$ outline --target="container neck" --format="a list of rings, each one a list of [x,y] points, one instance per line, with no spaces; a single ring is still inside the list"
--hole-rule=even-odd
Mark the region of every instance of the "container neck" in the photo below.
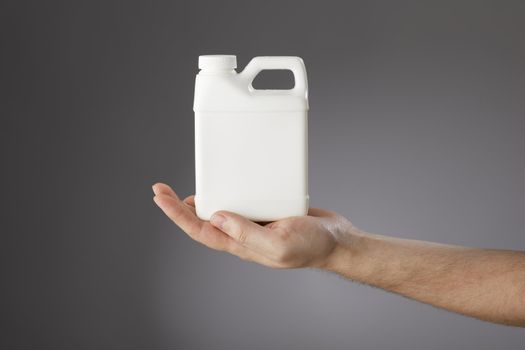
[[[197,74],[202,75],[227,75],[236,74],[236,73],[235,69],[221,69],[208,68],[204,69],[201,69],[199,73]]]

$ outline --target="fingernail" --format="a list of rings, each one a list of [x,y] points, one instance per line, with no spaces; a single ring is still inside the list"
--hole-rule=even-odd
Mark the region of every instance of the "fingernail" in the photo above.
[[[152,184],[152,189],[155,195],[157,195],[156,186],[156,184],[154,184],[153,186]]]
[[[222,229],[225,221],[226,221],[226,217],[220,214],[213,214],[211,218],[210,217],[210,222],[215,226],[221,229]]]

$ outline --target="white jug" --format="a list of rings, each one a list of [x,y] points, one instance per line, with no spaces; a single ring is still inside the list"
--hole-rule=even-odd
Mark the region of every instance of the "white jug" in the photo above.
[[[307,123],[308,102],[306,70],[302,59],[298,57],[254,57],[241,73],[237,73],[236,55],[208,55],[199,57],[199,72],[196,78],[194,105],[195,119],[196,211],[199,218],[209,220],[213,213],[219,210],[228,210],[244,216],[254,221],[273,221],[292,216],[307,215],[309,204],[308,188]],[[291,70],[295,81],[295,88],[284,90],[259,90],[252,87],[252,80],[263,70]]]

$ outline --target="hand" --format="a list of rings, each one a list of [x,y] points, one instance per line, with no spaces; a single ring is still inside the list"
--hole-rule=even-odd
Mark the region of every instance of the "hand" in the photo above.
[[[307,216],[292,217],[269,223],[256,223],[232,212],[220,211],[214,214],[209,222],[199,219],[195,212],[194,196],[189,196],[182,202],[168,185],[158,183],[152,187],[155,194],[154,201],[172,221],[176,224],[193,239],[213,249],[224,251],[237,256],[244,260],[252,261],[267,266],[275,268],[325,267],[336,250],[338,240],[346,232],[353,227],[348,220],[334,212],[321,209],[310,208]]]
[[[211,248],[228,252],[241,258],[274,268],[316,267],[337,273],[349,279],[381,288],[442,308],[494,322],[525,326],[525,252],[469,248],[382,236],[358,230],[348,220],[334,212],[311,208],[307,216],[293,217],[270,223],[255,223],[231,212],[219,211],[213,215],[210,222],[201,220],[196,216],[193,195],[181,201],[168,185],[157,184],[152,187],[155,194],[154,201],[175,223],[193,239]]]

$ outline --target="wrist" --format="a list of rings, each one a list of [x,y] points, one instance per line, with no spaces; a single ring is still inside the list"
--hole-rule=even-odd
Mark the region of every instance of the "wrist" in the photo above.
[[[350,222],[340,230],[334,233],[335,246],[331,253],[327,256],[321,269],[341,274],[352,279],[360,279],[359,276],[368,268],[367,263],[367,258],[372,241],[372,235],[355,227]]]

